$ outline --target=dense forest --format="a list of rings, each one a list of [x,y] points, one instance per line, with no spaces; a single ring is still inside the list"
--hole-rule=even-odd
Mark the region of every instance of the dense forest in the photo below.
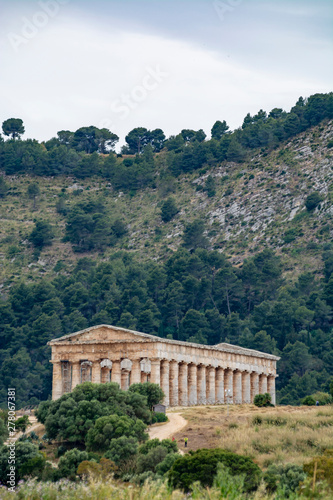
[[[8,386],[16,387],[19,405],[35,404],[50,397],[51,383],[50,351],[46,344],[48,340],[94,325],[108,323],[170,338],[207,344],[226,342],[279,355],[277,387],[279,404],[299,404],[304,397],[319,390],[328,392],[333,370],[333,246],[330,240],[330,224],[323,225],[320,231],[320,269],[299,273],[294,280],[286,279],[286,260],[272,248],[260,248],[237,265],[224,253],[211,246],[204,219],[199,214],[185,225],[179,248],[159,259],[148,259],[122,245],[131,230],[123,214],[110,215],[104,197],[93,191],[69,204],[65,191],[57,196],[56,209],[63,222],[63,241],[69,243],[77,258],[71,271],[59,260],[51,275],[3,282],[0,291],[0,400],[5,402]],[[179,212],[177,196],[168,189],[175,179],[203,168],[212,170],[225,162],[245,165],[255,151],[265,155],[285,144],[287,140],[333,117],[333,93],[314,95],[307,99],[300,98],[289,113],[277,108],[268,113],[260,110],[256,116],[246,115],[242,127],[232,132],[224,121],[218,121],[212,126],[211,137],[208,141],[203,131],[182,130],[180,134],[166,139],[162,129],[149,130],[140,127],[129,132],[120,155],[113,152],[118,138],[114,132],[85,126],[74,132],[62,131],[45,143],[19,138],[25,132],[22,119],[8,119],[3,124],[3,131],[8,140],[0,139],[0,195],[4,202],[10,193],[8,180],[28,175],[30,179],[27,194],[34,208],[40,192],[40,178],[65,176],[80,180],[91,178],[110,184],[116,195],[124,191],[131,199],[163,182],[166,196],[160,206],[161,221],[165,224],[172,222]],[[36,258],[57,239],[57,229],[50,219],[35,219],[28,239]],[[312,188],[307,194],[304,210],[298,218],[306,222],[313,220],[322,201],[322,195]],[[208,198],[216,196],[216,179],[209,175],[198,191],[204,191]],[[299,229],[287,225],[283,237],[286,245],[298,240]],[[14,258],[19,251],[12,246],[9,257]],[[103,251],[114,248],[105,259]],[[88,252],[95,252],[100,258],[91,257]],[[156,228],[155,237],[158,241],[160,228]],[[327,147],[333,147],[332,139]]]

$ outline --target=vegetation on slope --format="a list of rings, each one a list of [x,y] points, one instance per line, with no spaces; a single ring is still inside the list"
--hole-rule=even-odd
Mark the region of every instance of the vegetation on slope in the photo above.
[[[318,95],[299,101],[289,114],[277,109],[245,118],[242,128],[231,133],[223,122],[214,124],[211,140],[206,140],[201,132],[186,130],[166,141],[160,132],[135,129],[130,135],[125,157],[118,157],[111,151],[117,138],[92,127],[74,132],[63,131],[45,144],[20,140],[22,123],[7,121],[4,130],[10,138],[0,143],[0,167],[4,173],[0,178],[0,227],[1,289],[0,318],[1,400],[5,402],[7,385],[16,386],[19,404],[33,404],[48,397],[51,389],[50,353],[45,343],[52,338],[100,323],[109,323],[171,338],[212,344],[225,341],[280,355],[278,387],[280,403],[299,403],[302,398],[319,390],[328,392],[333,355],[332,322],[333,291],[332,207],[332,94]]]

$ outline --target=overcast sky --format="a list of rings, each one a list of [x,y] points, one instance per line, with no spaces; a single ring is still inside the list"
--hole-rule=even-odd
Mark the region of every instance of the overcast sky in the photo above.
[[[167,136],[179,133],[182,128],[203,129],[209,135],[215,120],[226,120],[231,129],[239,127],[248,111],[253,115],[261,108],[269,112],[274,106],[289,110],[301,95],[307,97],[315,93],[332,91],[333,73],[332,27],[333,23],[333,0],[48,0],[0,0],[0,121],[13,117],[23,119],[26,130],[25,136],[45,140],[55,136],[57,131],[92,125],[109,128],[123,139],[133,127],[162,128]]]

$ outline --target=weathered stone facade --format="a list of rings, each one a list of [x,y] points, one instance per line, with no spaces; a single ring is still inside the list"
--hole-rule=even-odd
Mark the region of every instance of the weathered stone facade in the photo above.
[[[52,399],[57,399],[64,393],[72,391],[75,386],[86,381],[97,383],[117,382],[124,391],[132,384],[149,381],[160,385],[165,395],[164,405],[169,406],[190,406],[198,404],[222,404],[226,402],[237,404],[253,402],[254,396],[259,393],[269,392],[272,397],[272,402],[275,403],[275,390],[276,362],[279,358],[272,355],[223,343],[213,346],[209,346],[166,339],[117,327],[106,325],[100,325],[53,340],[48,343],[52,348],[53,380]]]

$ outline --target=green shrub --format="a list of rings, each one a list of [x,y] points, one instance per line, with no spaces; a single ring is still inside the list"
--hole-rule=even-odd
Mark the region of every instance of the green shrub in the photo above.
[[[32,424],[29,422],[29,418],[28,415],[24,415],[16,420],[15,423],[15,429],[20,431],[25,432],[28,426]]]
[[[58,469],[60,477],[66,477],[70,479],[75,479],[77,469],[79,465],[82,461],[88,460],[88,453],[85,451],[81,451],[76,448],[67,451],[59,460]]]
[[[316,400],[312,397],[314,396],[307,396],[301,400],[301,404],[303,405],[314,406],[316,404]]]
[[[33,477],[39,475],[42,471],[45,465],[45,456],[39,451],[37,446],[27,441],[17,441],[15,448],[15,464],[16,472],[15,479],[16,483],[21,479],[28,475]],[[9,455],[10,451],[7,446],[2,446],[0,449],[0,483],[6,484],[10,470]]]
[[[109,415],[97,419],[93,427],[90,428],[87,434],[86,445],[88,450],[97,451],[107,451],[111,443],[114,439],[126,436],[127,437],[132,437],[139,441],[144,441],[149,438],[146,432],[146,425],[140,419],[134,420],[127,416]]]
[[[31,431],[30,434],[30,438],[33,440],[38,440],[39,438],[37,434],[33,431]]]
[[[307,210],[310,211],[314,210],[320,203],[322,200],[323,199],[320,193],[318,192],[314,192],[307,196],[307,197],[305,201],[305,205]]]
[[[263,422],[263,420],[261,416],[257,415],[253,417],[252,421],[252,425],[256,426],[257,425],[261,425]]]
[[[178,450],[178,446],[176,442],[177,441],[173,441],[170,439],[163,439],[161,442],[158,438],[154,438],[149,440],[140,446],[138,452],[141,454],[147,454],[154,448],[159,447],[157,446],[162,446],[167,449],[168,453],[176,453]]]
[[[171,468],[173,465],[175,461],[179,456],[179,454],[175,453],[168,453],[164,459],[163,461],[156,465],[156,472],[157,474],[162,476],[166,474]]]
[[[271,395],[268,393],[264,393],[266,394],[257,394],[254,399],[254,405],[256,405],[258,407],[264,407],[275,406],[271,404]]]
[[[165,447],[161,446],[157,446],[152,449],[146,454],[138,454],[136,469],[139,474],[149,471],[156,472],[156,466],[162,462],[163,462],[167,455],[168,455],[168,451]]]
[[[322,392],[318,392],[311,395],[305,397],[301,402],[303,405],[307,405],[311,406],[315,405],[318,400],[319,405],[321,406],[325,405],[332,404],[333,399],[331,395],[327,393]]]
[[[166,414],[157,412],[153,412],[152,415],[152,423],[156,423],[167,422],[168,420],[168,416],[167,418]]]
[[[161,208],[161,215],[162,221],[166,223],[172,220],[179,211],[178,209],[174,198],[168,198],[163,204]]]
[[[245,488],[244,483],[245,475],[232,475],[227,467],[224,464],[220,463],[217,466],[217,472],[216,476],[214,480],[214,488],[217,488],[221,493],[221,498],[225,498],[230,500],[234,500],[239,499],[243,497],[242,493],[244,493]]]
[[[56,455],[58,458],[62,456],[66,453],[67,449],[66,447],[67,446],[61,445],[57,448]]]
[[[306,473],[303,471],[303,467],[299,466],[295,464],[279,464],[281,465],[271,464],[267,469],[264,475],[264,480],[266,484],[267,489],[270,493],[274,492],[278,489],[284,493],[284,498],[289,498],[299,487],[300,483],[304,481],[306,477]]]
[[[66,440],[70,442],[84,444],[87,437],[87,433],[91,429],[98,418],[111,414],[131,416],[131,420],[138,419],[150,424],[151,414],[147,406],[147,400],[145,396],[131,391],[122,391],[117,383],[99,384],[93,384],[89,381],[79,385],[70,393],[66,393],[57,400],[40,404],[37,414],[39,420],[45,423],[48,438]],[[115,435],[111,438],[119,437],[119,435]]]
[[[249,457],[235,454],[231,452],[221,449],[200,449],[195,452],[191,451],[187,454],[177,459],[170,470],[168,477],[170,485],[174,488],[180,488],[188,492],[193,482],[198,481],[205,487],[213,485],[214,476],[216,475],[218,464],[221,463],[228,467],[229,471],[232,476],[245,475],[245,490],[248,492],[256,489],[261,479],[261,470]]]
[[[104,457],[113,461],[117,465],[128,460],[129,458],[134,456],[137,454],[138,446],[138,442],[136,438],[132,437],[121,436],[121,437],[111,440],[110,442],[108,451],[105,453]]]
[[[316,474],[317,481],[327,481],[330,489],[333,490],[333,449],[329,449],[324,451],[323,455],[314,457],[310,462],[304,465],[304,470],[310,477],[314,477],[314,469],[316,468],[317,471]]]

